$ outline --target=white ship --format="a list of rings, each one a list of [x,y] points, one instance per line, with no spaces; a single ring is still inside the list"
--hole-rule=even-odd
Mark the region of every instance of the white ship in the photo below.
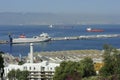
[[[15,44],[25,43],[38,42],[43,42],[51,40],[51,36],[50,38],[49,35],[47,33],[43,33],[38,36],[35,36],[31,38],[26,38],[25,35],[20,35],[20,37],[18,38],[13,38],[12,43]]]
[[[52,23],[51,25],[49,25],[50,28],[54,28],[53,27]]]

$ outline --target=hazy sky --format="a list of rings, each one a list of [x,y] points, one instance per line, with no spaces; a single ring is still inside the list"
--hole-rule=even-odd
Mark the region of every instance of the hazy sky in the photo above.
[[[92,14],[120,14],[120,0],[0,0],[0,12],[41,12],[56,13],[75,13],[79,14],[80,13],[85,14],[83,13]]]

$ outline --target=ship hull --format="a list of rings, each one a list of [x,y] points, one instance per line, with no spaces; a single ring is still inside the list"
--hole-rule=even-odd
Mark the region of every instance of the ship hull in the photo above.
[[[37,39],[31,38],[15,38],[17,39],[13,39],[12,43],[15,44],[28,43],[33,43],[42,42],[46,42],[51,40],[51,38],[41,38]]]
[[[105,30],[101,29],[97,29],[87,28],[86,31],[89,32],[103,32]]]
[[[100,30],[94,29],[96,30],[87,30],[87,32],[104,32],[104,30]]]

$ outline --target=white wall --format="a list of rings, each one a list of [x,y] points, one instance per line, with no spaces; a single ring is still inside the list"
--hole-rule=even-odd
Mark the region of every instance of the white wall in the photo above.
[[[26,63],[22,65],[18,65],[10,64],[6,67],[4,68],[5,72],[5,75],[6,77],[10,70],[11,71],[12,69],[17,70],[18,69],[24,71],[22,70],[35,71],[41,71],[44,67],[44,71],[55,71],[55,67],[59,66],[61,64],[52,63],[46,62],[48,61],[44,61],[40,63]]]

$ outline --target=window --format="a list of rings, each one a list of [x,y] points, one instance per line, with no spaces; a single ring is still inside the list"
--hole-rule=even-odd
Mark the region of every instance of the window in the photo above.
[[[45,67],[41,67],[41,71],[44,71],[45,69]]]
[[[36,69],[34,66],[34,71]]]
[[[22,68],[25,70],[27,70],[27,67]]]
[[[31,70],[31,67],[29,67],[29,70]]]
[[[49,69],[52,70],[52,68]]]

